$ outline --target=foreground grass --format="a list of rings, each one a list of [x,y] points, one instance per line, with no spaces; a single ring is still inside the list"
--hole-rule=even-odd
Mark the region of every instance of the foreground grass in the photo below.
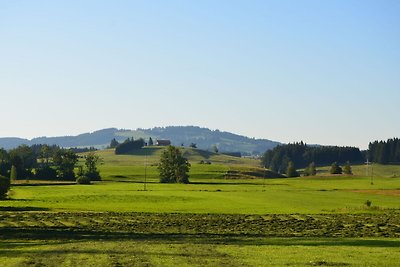
[[[0,261],[2,266],[175,266],[359,266],[396,266],[400,253],[400,238],[392,238],[400,235],[399,213],[370,214],[294,215],[228,215],[125,213],[95,213],[81,212],[75,213],[14,211],[0,213]]]
[[[274,238],[252,239],[242,238],[221,242],[217,240],[202,238],[193,239],[143,240],[133,238],[129,240],[103,240],[99,241],[87,240],[59,240],[55,241],[41,240],[14,240],[0,241],[0,261],[2,266],[288,266],[396,266],[400,257],[400,240],[392,239],[381,240],[377,239],[290,239]]]

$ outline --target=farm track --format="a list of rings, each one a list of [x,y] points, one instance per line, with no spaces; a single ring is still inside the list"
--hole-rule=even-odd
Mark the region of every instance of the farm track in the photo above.
[[[142,239],[159,239],[183,237],[207,237],[224,240],[230,237],[352,237],[381,237],[400,238],[400,212],[390,212],[371,214],[321,214],[313,215],[295,214],[291,215],[283,214],[261,215],[213,214],[171,214],[149,213],[83,212],[25,212],[5,211],[0,213],[0,238],[4,239],[21,238],[38,239],[42,238],[49,239]]]

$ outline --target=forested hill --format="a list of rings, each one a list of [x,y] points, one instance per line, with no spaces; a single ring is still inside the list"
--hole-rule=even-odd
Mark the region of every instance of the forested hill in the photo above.
[[[166,139],[171,140],[172,144],[179,146],[181,145],[188,146],[193,143],[200,149],[211,150],[215,145],[220,152],[240,152],[245,155],[263,154],[266,150],[271,149],[280,143],[264,139],[255,139],[227,132],[192,126],[171,126],[169,127],[159,127],[148,129],[126,130],[121,130],[114,128],[104,129],[90,133],[86,133],[75,136],[47,137],[43,137],[35,138],[31,140],[19,138],[0,138],[0,148],[11,149],[23,144],[31,145],[36,144],[41,144],[58,145],[64,147],[88,147],[93,146],[99,148],[104,148],[108,146],[113,138],[120,142],[129,137],[137,138],[143,138],[147,141],[150,136],[153,140],[162,139]]]
[[[142,131],[150,136],[155,136],[161,139],[169,139],[175,145],[179,145],[183,144],[187,147],[191,143],[195,143],[199,149],[210,150],[215,144],[220,152],[240,152],[246,154],[258,155],[263,153],[267,150],[275,147],[281,143],[265,139],[259,139],[251,138],[227,132],[216,130],[211,130],[207,128],[203,128],[194,126],[172,126],[168,127],[158,127],[150,129],[138,129],[138,131]]]

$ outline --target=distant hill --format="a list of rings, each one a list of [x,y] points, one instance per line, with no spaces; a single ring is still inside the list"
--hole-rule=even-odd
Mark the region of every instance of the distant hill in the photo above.
[[[168,127],[157,127],[149,129],[126,130],[122,129],[111,128],[99,130],[91,133],[86,133],[75,136],[45,137],[39,137],[31,140],[19,138],[0,138],[0,147],[7,149],[14,148],[22,144],[32,145],[35,144],[41,144],[58,145],[62,147],[88,147],[93,146],[99,148],[104,148],[108,146],[113,138],[120,142],[129,137],[138,138],[143,138],[147,141],[150,136],[154,141],[158,139],[167,139],[171,141],[173,145],[181,145],[188,146],[192,143],[196,144],[198,148],[205,150],[211,150],[215,144],[221,152],[240,152],[244,155],[258,155],[277,146],[279,142],[263,139],[255,139],[227,132],[194,126],[170,126]]]

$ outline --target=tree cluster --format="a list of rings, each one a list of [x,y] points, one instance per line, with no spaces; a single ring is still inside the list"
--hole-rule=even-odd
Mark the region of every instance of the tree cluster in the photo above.
[[[142,138],[135,140],[132,138],[127,138],[123,143],[119,144],[115,147],[115,154],[119,155],[120,154],[127,154],[135,150],[143,148],[145,146],[145,142]]]
[[[22,145],[14,149],[7,151],[3,149],[0,149],[0,176],[8,177],[12,180],[25,180],[29,179],[48,180],[61,180],[74,181],[76,178],[75,169],[77,165],[79,157],[73,149],[64,149],[57,146],[41,145],[34,145],[30,146]],[[86,157],[85,165],[86,165],[85,175],[87,175],[94,180],[100,180],[100,175],[96,166],[99,161],[99,157],[92,152],[89,152]]]
[[[389,139],[386,141],[375,141],[369,144],[368,158],[370,161],[382,164],[396,163],[400,163],[400,139],[398,138],[392,138],[394,139]]]
[[[348,161],[355,162],[363,162],[364,160],[362,153],[358,148],[354,147],[323,146],[309,146],[302,142],[296,143],[284,145],[280,145],[271,150],[265,152],[262,158],[262,164],[275,172],[283,173],[288,167],[290,161],[298,168],[306,168],[310,163],[314,162],[315,165],[325,165],[330,164],[333,162],[344,162]]]

